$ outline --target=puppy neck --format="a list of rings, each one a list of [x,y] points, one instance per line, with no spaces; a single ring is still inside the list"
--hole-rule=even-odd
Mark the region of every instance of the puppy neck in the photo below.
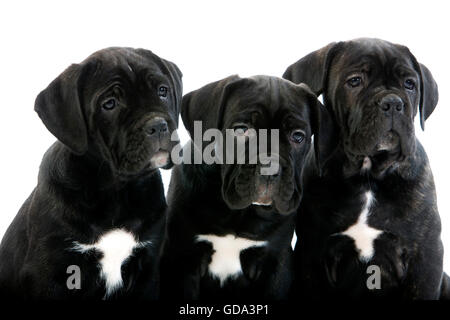
[[[322,177],[329,177],[339,179],[361,179],[365,181],[368,179],[375,181],[379,181],[384,180],[389,177],[396,177],[405,180],[414,180],[421,175],[421,169],[429,163],[425,152],[420,142],[416,139],[416,145],[415,152],[404,159],[402,161],[394,162],[381,171],[377,171],[377,163],[375,163],[371,160],[369,165],[363,156],[359,160],[346,153],[342,144],[341,143],[336,151],[333,155],[327,162],[324,168],[322,170]],[[314,171],[314,176],[319,174],[315,171]],[[310,164],[310,166],[314,166],[314,164]]]
[[[130,180],[139,180],[149,176],[157,172],[157,169],[146,173],[145,177],[136,175],[135,179],[122,179],[112,170],[107,161],[97,158],[87,153],[83,155],[76,155],[71,150],[58,141],[49,148],[45,154],[40,168],[39,177],[40,182],[46,181],[50,183],[58,185],[58,187],[74,190],[83,190],[86,192],[91,189],[94,190],[120,190],[130,183]]]

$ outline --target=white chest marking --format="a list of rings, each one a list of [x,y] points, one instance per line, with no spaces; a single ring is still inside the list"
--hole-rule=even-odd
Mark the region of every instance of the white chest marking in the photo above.
[[[358,219],[356,223],[351,226],[345,231],[340,234],[342,234],[352,238],[354,240],[356,248],[359,250],[360,259],[367,262],[367,261],[371,260],[374,254],[373,242],[383,231],[370,227],[367,222],[367,219],[370,214],[370,210],[372,205],[374,201],[374,197],[372,191],[367,191],[365,195],[366,197],[366,201],[363,207]]]
[[[72,249],[80,253],[84,253],[94,249],[102,252],[103,256],[100,260],[99,263],[101,270],[101,276],[105,281],[106,293],[105,297],[107,297],[118,289],[122,287],[123,283],[121,271],[122,264],[132,255],[134,249],[143,247],[151,244],[151,241],[141,242],[137,241],[133,234],[123,229],[113,229],[104,234],[93,244],[84,244],[74,241],[74,246]]]
[[[253,247],[265,246],[268,241],[257,241],[245,238],[236,237],[232,235],[219,236],[215,235],[197,235],[197,241],[206,241],[212,244],[214,252],[211,258],[212,259],[209,265],[209,273],[220,279],[220,284],[223,285],[226,279],[230,277],[236,277],[242,273],[240,258],[241,251]]]

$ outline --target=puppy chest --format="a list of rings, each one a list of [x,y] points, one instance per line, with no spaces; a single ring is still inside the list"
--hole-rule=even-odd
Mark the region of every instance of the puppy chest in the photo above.
[[[129,231],[122,229],[113,229],[103,234],[93,243],[82,243],[74,241],[71,249],[81,254],[90,254],[88,253],[94,250],[101,253],[101,257],[97,262],[100,273],[100,277],[104,280],[106,291],[105,297],[109,296],[123,286],[122,267],[125,262],[132,257],[135,250],[141,248],[151,245],[150,241],[141,242]]]
[[[259,247],[264,247],[267,245],[267,241],[258,241],[245,238],[237,237],[233,235],[218,236],[216,235],[197,235],[196,240],[208,242],[212,246],[213,251],[208,268],[211,275],[220,280],[220,284],[223,285],[227,279],[232,279],[237,277],[242,274],[242,268],[240,256],[242,252],[250,248]]]
[[[359,254],[359,258],[363,261],[370,261],[375,253],[374,246],[374,241],[384,232],[381,230],[379,230],[369,225],[368,219],[373,209],[376,205],[376,201],[374,195],[371,191],[367,191],[363,196],[364,200],[363,205],[359,214],[357,221],[340,234],[351,238],[354,242],[355,247]]]

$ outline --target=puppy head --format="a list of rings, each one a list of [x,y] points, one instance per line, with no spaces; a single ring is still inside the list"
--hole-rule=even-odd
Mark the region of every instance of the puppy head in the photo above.
[[[35,103],[35,109],[47,128],[65,145],[74,153],[78,155],[86,154],[99,160],[108,162],[114,172],[122,176],[133,175],[160,167],[171,167],[170,151],[177,142],[170,141],[171,134],[177,128],[182,92],[181,73],[175,64],[160,58],[148,50],[115,47],[98,51],[79,64],[73,64],[60,75],[43,91],[38,96]]]
[[[185,125],[194,141],[194,121],[201,121],[203,133],[208,129],[217,128],[223,138],[223,142],[215,144],[216,152],[222,154],[224,159],[221,165],[222,197],[231,209],[242,209],[252,206],[258,206],[262,208],[273,209],[282,214],[287,214],[295,211],[299,204],[302,193],[301,183],[303,166],[311,144],[311,135],[315,135],[316,158],[320,167],[332,150],[332,122],[328,113],[306,85],[296,85],[289,81],[273,77],[261,76],[246,78],[232,76],[203,87],[184,96],[182,106],[182,118]],[[238,151],[239,140],[245,146],[244,153]],[[231,140],[234,144],[231,150],[227,145]],[[202,143],[198,148],[205,150]]]
[[[414,117],[419,109],[422,129],[426,121],[435,108],[438,100],[437,85],[428,69],[418,62],[406,47],[375,39],[358,39],[351,41],[331,44],[310,54],[288,68],[283,77],[296,82],[304,82],[310,85],[317,94],[323,92],[325,105],[331,108],[339,125],[340,135],[345,153],[359,167],[369,167],[374,171],[382,172],[415,152]]]

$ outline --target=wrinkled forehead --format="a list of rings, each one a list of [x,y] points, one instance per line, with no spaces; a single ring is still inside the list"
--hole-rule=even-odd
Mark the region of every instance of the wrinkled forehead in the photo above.
[[[256,123],[263,127],[271,123],[278,122],[280,126],[283,120],[288,118],[305,119],[309,119],[309,109],[307,94],[293,84],[284,80],[265,78],[262,79],[255,77],[255,81],[250,82],[238,87],[230,93],[224,105],[223,122],[226,126],[239,121],[245,122]]]
[[[135,81],[138,79],[148,77],[150,78],[154,77],[159,78],[165,77],[161,69],[158,59],[153,58],[139,53],[135,50],[130,48],[108,48],[97,52],[88,57],[83,63],[87,65],[92,65],[91,77],[99,83],[107,82],[113,79],[117,80],[121,78],[131,81]]]
[[[414,69],[414,65],[412,60],[411,55],[406,47],[390,43],[386,41],[375,39],[357,39],[359,40],[349,41],[345,43],[343,48],[333,62],[333,65],[338,65],[340,70],[348,70],[354,68],[368,69],[371,68],[399,68]]]

